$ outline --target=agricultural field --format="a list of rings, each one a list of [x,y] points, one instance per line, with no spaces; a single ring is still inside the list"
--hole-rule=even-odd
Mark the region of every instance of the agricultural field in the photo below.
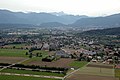
[[[104,76],[114,76],[114,70],[112,69],[103,68],[93,67],[85,67],[81,69],[80,72],[80,73],[85,74],[95,75]]]
[[[115,69],[115,77],[116,77],[120,78],[120,69]]]
[[[43,58],[47,56],[48,56],[48,51],[47,51],[36,50],[32,51],[32,55],[35,57],[29,58],[29,55],[26,55],[26,52],[28,52],[28,50],[16,49],[0,49],[0,63],[7,63],[12,64],[17,63],[23,61],[25,61],[21,64],[25,64],[31,62],[37,61],[37,62],[41,61],[42,63],[42,58]],[[0,72],[10,73],[13,74],[11,73],[16,74],[21,74],[22,75],[23,74],[36,75],[51,76],[63,77],[65,75],[63,74],[48,72],[42,72],[27,70],[23,70],[9,69],[4,69]],[[30,79],[28,77],[28,79],[26,77],[24,78],[26,79],[22,78],[25,80],[33,80],[33,79],[38,80],[36,79],[41,80],[41,79],[44,80],[56,80],[58,79],[53,79],[39,78],[35,78],[31,79],[33,78]],[[4,79],[4,77],[1,79],[0,79],[1,80],[3,79],[4,80],[10,80],[8,79],[13,80],[17,80],[15,79],[20,80],[16,78],[12,79],[12,77],[8,76],[11,78],[7,79],[8,78]],[[38,54],[39,52],[40,56],[36,57],[37,52]],[[11,76],[13,76],[12,74]]]
[[[114,65],[113,64],[109,64],[97,63],[91,62],[91,63],[86,66],[89,67],[93,67],[102,68],[113,69],[114,67]]]
[[[29,57],[24,54],[27,52],[29,51],[27,50],[15,49],[0,49],[0,56],[4,56],[15,57]]]
[[[93,75],[81,74],[75,74],[75,76],[68,77],[68,78],[64,80],[118,80],[120,79],[109,76],[101,76]]]
[[[24,43],[25,44],[9,44],[4,46],[4,48],[23,48],[27,46],[28,46],[28,45]]]
[[[31,62],[36,61],[41,61],[42,59],[42,57],[32,57],[34,58],[30,58],[29,60],[22,62],[22,64],[27,65]]]
[[[65,75],[63,74],[56,73],[48,72],[41,72],[28,70],[22,70],[10,69],[5,69],[3,70],[2,71],[2,72],[11,73],[24,74],[39,75],[52,76],[56,76],[63,77]]]
[[[7,63],[11,64],[16,63],[22,61],[26,59],[25,57],[10,57],[0,56],[0,63]]]
[[[56,61],[48,62],[47,62],[39,60],[37,60],[33,61],[33,59],[31,62],[25,63],[28,65],[37,65],[41,66],[45,67],[43,66],[52,67],[58,67],[67,68],[71,68],[70,64],[75,60],[73,59],[68,59],[62,58]],[[73,65],[73,67],[74,67],[74,66]]]
[[[54,60],[51,62],[46,62],[41,60],[47,56],[49,56],[49,52],[48,51],[36,50],[35,50],[31,52],[33,53],[31,54],[36,55],[38,53],[41,55],[39,57],[35,57],[31,58],[28,60],[23,62],[22,64],[29,65],[37,65],[41,66],[45,67],[43,66],[52,67],[56,67],[69,68],[74,67],[72,68],[77,68],[81,67],[86,64],[86,62],[82,62],[76,61],[73,59],[62,58],[58,60]],[[15,63],[23,60],[27,58],[28,58],[29,55],[26,55],[26,52],[28,52],[28,50],[14,49],[0,49],[0,63],[3,63],[1,62],[6,63]]]
[[[72,79],[77,80],[81,80],[79,79],[84,80],[91,80],[89,79],[94,80],[92,79],[99,80],[118,80],[116,79],[115,79],[114,74],[114,70],[112,66],[113,65],[108,65],[108,66],[104,64],[94,63],[89,63],[88,65],[81,68],[73,74],[69,76],[66,80],[74,80]]]
[[[49,55],[48,54],[48,53],[43,52],[45,53],[43,53],[41,52],[43,56],[41,57],[36,57],[32,58],[27,61],[26,61],[21,64],[30,65],[37,65],[41,66],[45,67],[43,66],[52,67],[56,67],[69,68],[76,68],[76,69],[81,67],[85,65],[86,64],[88,63],[84,61],[75,61],[74,59],[60,58],[60,59],[55,61],[54,59],[52,62],[50,62],[42,61],[42,58]],[[36,51],[32,53],[38,52],[39,51]]]
[[[48,56],[49,51],[48,53],[48,51],[39,50],[35,50],[31,52],[34,54],[38,53],[42,55],[41,57],[43,58],[47,56]]]
[[[43,78],[31,77],[18,76],[12,76],[4,75],[0,75],[0,80],[61,80],[59,79],[49,79],[51,78],[47,79],[49,78]]]
[[[70,64],[71,67],[76,67],[80,68],[87,64],[89,62],[83,61],[74,61],[71,63]]]
[[[10,64],[19,62],[24,60],[28,58],[28,56],[24,54],[26,54],[27,51],[28,53],[28,50],[14,49],[0,49],[0,63],[10,63]]]
[[[29,65],[37,65],[43,67],[56,67],[67,68],[71,69],[69,68],[73,68],[77,69],[82,67],[88,63],[89,62],[81,61],[76,61],[75,59],[65,58],[61,58],[57,60],[54,60],[50,62],[42,61],[42,59],[54,53],[51,52],[51,54],[49,51],[37,50],[32,51],[32,55],[35,57],[29,58],[29,56],[30,55],[26,55],[26,52],[28,52],[28,50],[16,49],[0,49],[0,63],[9,63],[11,64],[19,62],[24,60],[28,58],[30,59],[27,60],[25,61],[20,64]],[[23,74],[36,75],[51,76],[63,77],[66,75],[64,74],[57,73],[47,72],[42,72],[27,70],[23,70],[9,69],[5,69],[0,72],[10,73],[20,74],[22,75]],[[24,80],[34,80],[32,79],[37,80],[37,79],[40,80],[58,80],[56,79],[37,78],[33,78],[22,76],[21,76],[20,77],[23,77]],[[7,76],[6,75],[6,79],[4,79],[5,77],[4,78],[5,74],[2,78],[4,80],[12,80],[17,79],[17,80],[20,80],[16,78],[20,76],[18,76],[15,76],[15,78],[11,77],[12,76],[14,75],[8,76]],[[36,54],[39,54],[39,56],[36,56]],[[10,79],[7,79],[7,77],[9,78]]]
[[[48,51],[40,50],[35,50],[31,52],[36,53],[48,54]]]
[[[32,54],[36,56],[36,53],[38,53],[42,56],[38,57],[34,57],[22,63],[23,64],[29,64],[30,62],[37,61],[35,62],[43,60],[41,59],[43,58],[47,56],[48,56],[48,51],[37,50],[33,50],[35,51],[32,51]]]

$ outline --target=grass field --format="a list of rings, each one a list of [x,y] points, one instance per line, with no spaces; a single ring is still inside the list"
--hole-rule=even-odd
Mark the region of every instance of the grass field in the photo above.
[[[65,79],[66,80],[119,80],[119,79],[114,77],[108,76],[103,76],[93,75],[81,74],[75,74]]]
[[[114,74],[114,69],[112,68],[108,68],[113,65],[109,65],[98,63],[94,63],[90,62],[89,64],[78,71],[78,74],[86,74],[91,75],[104,76],[112,76],[113,78]],[[92,66],[87,66],[89,65],[94,65]]]
[[[5,46],[5,47],[14,48],[12,47],[19,48],[26,46],[28,44],[10,44]]]
[[[120,79],[120,69],[115,69],[115,77],[119,77]]]
[[[105,68],[101,67],[101,65],[104,66],[104,64],[100,64],[99,63],[100,67],[97,66],[97,68],[95,65],[98,65],[98,63],[94,63],[94,66],[93,67],[91,67],[85,66],[81,68],[70,76],[68,76],[66,80],[119,80],[115,78],[114,75],[114,69],[113,68],[106,68],[108,67]],[[88,65],[91,64],[90,62]],[[107,66],[109,67],[109,65]]]
[[[35,54],[37,53],[41,53],[42,57],[34,57],[22,63],[22,64],[26,64],[33,61],[41,61],[42,59],[43,58],[47,56],[48,56],[48,52],[46,51],[39,50],[35,50],[31,53]]]
[[[114,73],[115,75],[114,70],[114,69],[112,64],[108,64],[98,63],[94,63],[90,62],[90,64],[89,64],[85,67],[83,71],[84,71],[90,74],[104,76],[110,76],[114,77]]]
[[[103,76],[114,76],[114,70],[113,69],[101,68],[89,67],[85,67],[83,68],[77,73],[84,74],[96,75]]]
[[[87,64],[89,62],[83,61],[72,61],[74,62],[70,63],[70,66],[76,67],[80,68]]]
[[[4,75],[0,75],[0,80],[61,80],[59,79],[53,79],[41,78],[30,77],[18,76],[10,76]]]
[[[42,57],[44,57],[48,56],[48,51],[39,50],[35,50],[31,52],[34,54],[39,53],[41,53]]]
[[[24,54],[29,50],[24,50],[14,49],[0,49],[0,56],[4,56],[17,57],[28,57]]]
[[[56,73],[46,72],[40,72],[34,71],[22,70],[10,69],[6,69],[2,70],[2,72],[13,73],[23,74],[27,74],[40,75],[52,76],[56,76],[63,77],[65,75],[63,74]]]

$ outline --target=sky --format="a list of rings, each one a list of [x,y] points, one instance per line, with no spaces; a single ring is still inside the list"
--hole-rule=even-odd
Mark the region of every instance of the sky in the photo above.
[[[60,12],[62,11],[68,14],[80,15],[95,16],[104,16],[113,14],[120,13],[120,0],[0,0],[0,9],[5,9],[10,10],[16,12],[22,11],[23,12],[49,12],[47,13],[52,12]]]

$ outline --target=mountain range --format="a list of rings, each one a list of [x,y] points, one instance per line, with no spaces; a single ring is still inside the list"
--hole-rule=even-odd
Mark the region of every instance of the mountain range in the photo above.
[[[83,15],[82,16],[76,15],[70,15],[63,13],[65,12],[60,12],[56,13],[58,12],[51,13],[39,12],[41,13],[32,12],[28,13],[18,12],[14,12],[7,10],[0,10],[0,24],[26,24],[39,25],[41,28],[41,26],[44,27],[56,27],[65,26],[70,27],[68,26],[73,27],[88,28],[105,28],[120,27],[120,14],[116,14],[108,16],[102,17],[90,17]]]
[[[73,22],[72,26],[81,27],[100,27],[104,28],[115,27],[120,27],[120,14],[116,14],[112,15],[104,17],[100,17],[88,18],[84,19],[86,18],[78,20],[74,23]]]
[[[64,24],[70,24],[74,22],[79,19],[83,18],[87,18],[88,17],[83,15],[83,16],[76,15],[78,16],[71,15],[68,15],[64,13],[63,15],[63,12],[61,16],[61,13],[47,13],[43,12],[39,13],[33,12],[28,13],[18,12],[14,12],[7,10],[0,10],[0,23],[4,23],[4,24],[8,23],[13,24],[38,24],[50,22],[56,22]]]

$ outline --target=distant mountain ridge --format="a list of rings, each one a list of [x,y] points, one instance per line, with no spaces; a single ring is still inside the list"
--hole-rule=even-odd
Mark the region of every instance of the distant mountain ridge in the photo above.
[[[38,13],[34,12],[28,13],[18,12],[14,12],[7,10],[0,10],[0,24],[25,24],[38,25],[39,27],[43,26],[41,27],[59,27],[63,26],[64,28],[64,26],[69,27],[87,28],[108,28],[119,27],[120,25],[120,14],[116,14],[108,16],[102,17],[90,17],[83,15],[82,16],[76,15],[77,16],[73,15],[68,15],[63,12],[46,13],[44,12]]]
[[[110,28],[98,30],[100,29],[97,30],[94,30],[86,31],[80,34],[89,35],[120,35],[120,27],[116,27],[118,28]]]
[[[56,22],[64,24],[70,24],[74,22],[79,19],[83,18],[87,18],[87,16],[79,16],[69,15],[65,14],[67,15],[62,15],[58,16],[53,14],[54,13],[43,13],[45,12],[37,13],[33,12],[29,13],[18,12],[14,12],[7,10],[0,10],[0,23],[9,24],[38,24],[50,22]],[[63,14],[61,13],[55,13],[58,14]]]
[[[85,18],[77,20],[75,23],[71,24],[71,26],[80,27],[101,27],[105,28],[114,27],[119,27],[120,25],[120,14],[115,14],[113,15],[108,16],[104,17],[100,17],[90,18]]]

